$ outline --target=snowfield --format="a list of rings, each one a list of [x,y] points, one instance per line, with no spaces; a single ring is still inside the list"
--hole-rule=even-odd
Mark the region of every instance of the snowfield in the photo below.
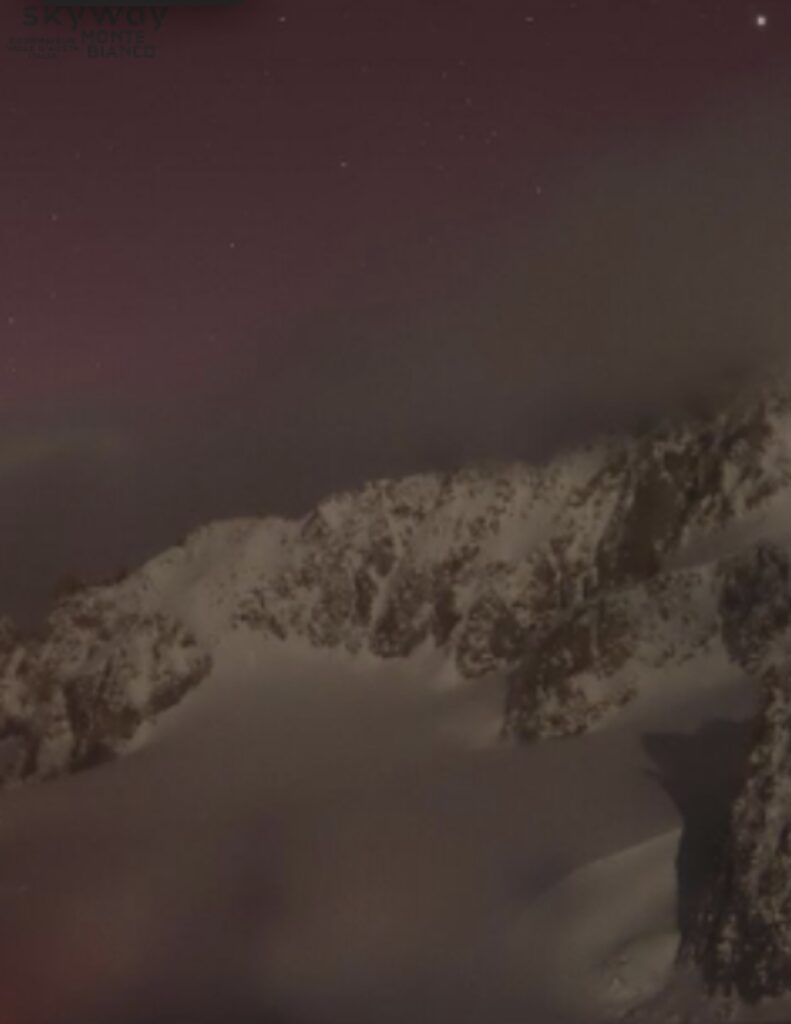
[[[678,940],[679,842],[693,808],[684,804],[684,786],[707,814],[725,811],[744,746],[744,721],[753,711],[753,688],[731,668],[691,665],[647,684],[628,712],[590,735],[520,747],[495,741],[503,680],[452,681],[442,660],[428,653],[391,666],[292,643],[275,648],[237,637],[223,646],[209,682],[161,719],[146,746],[120,761],[77,776],[5,795],[0,820],[0,916],[1,1002],[14,1024],[107,1024],[172,1020],[391,1024],[422,1020],[477,1024],[610,1021],[673,991],[687,1009],[698,1004],[698,990],[675,980],[673,963]],[[708,686],[690,687],[690,674],[706,671]],[[712,721],[727,742],[711,745]]]

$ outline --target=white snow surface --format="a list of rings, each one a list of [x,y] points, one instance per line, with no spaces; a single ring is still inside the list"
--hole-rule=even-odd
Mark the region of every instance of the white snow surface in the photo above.
[[[454,1024],[546,1024],[611,1020],[671,988],[676,944],[676,859],[682,820],[650,747],[650,738],[668,737],[708,766],[709,792],[703,787],[699,799],[712,800],[729,767],[709,757],[698,732],[707,723],[740,721],[752,712],[752,689],[733,669],[717,663],[682,667],[606,727],[586,736],[519,747],[493,742],[504,686],[498,678],[449,686],[441,658],[428,654],[392,664],[289,644],[254,643],[243,633],[221,644],[209,682],[162,719],[146,746],[120,761],[78,776],[7,794],[0,815],[0,1005],[9,1024],[145,1024],[156,1021],[381,1024],[427,1021]],[[690,688],[688,672],[706,671],[708,686]]]

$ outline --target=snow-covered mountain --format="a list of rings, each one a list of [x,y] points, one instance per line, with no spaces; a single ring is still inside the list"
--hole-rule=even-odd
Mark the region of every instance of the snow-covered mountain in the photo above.
[[[82,769],[144,743],[158,717],[206,681],[217,689],[225,662],[255,667],[260,661],[337,651],[343,662],[377,667],[371,677],[388,678],[377,666],[428,657],[446,681],[506,682],[498,732],[513,741],[584,732],[693,689],[710,690],[712,708],[733,680],[751,676],[764,701],[746,776],[734,806],[718,872],[683,938],[683,955],[700,966],[711,990],[753,997],[791,989],[791,821],[789,671],[791,664],[791,384],[782,383],[745,394],[718,413],[666,424],[637,438],[610,438],[542,465],[492,465],[383,481],[328,498],[303,520],[247,519],[209,524],[129,575],[108,585],[78,588],[57,603],[39,635],[24,637],[7,620],[0,623],[0,784],[7,786]],[[636,865],[656,861],[663,888],[674,833],[635,848]],[[571,879],[568,899],[591,881],[585,872]],[[653,717],[636,715],[635,735]],[[610,871],[601,864],[590,878]]]
[[[30,777],[49,777],[109,757],[136,742],[153,719],[202,682],[223,643],[293,641],[385,659],[404,658],[429,647],[443,651],[450,671],[464,678],[504,672],[510,678],[502,732],[520,738],[581,732],[632,700],[649,672],[729,653],[722,603],[722,559],[762,536],[782,540],[791,494],[791,399],[785,386],[744,397],[716,415],[664,426],[640,438],[610,439],[542,465],[489,466],[370,483],[360,490],[331,496],[302,520],[248,519],[209,524],[119,582],[79,589],[56,604],[41,636],[22,640],[7,622],[0,633],[0,778],[6,784]]]

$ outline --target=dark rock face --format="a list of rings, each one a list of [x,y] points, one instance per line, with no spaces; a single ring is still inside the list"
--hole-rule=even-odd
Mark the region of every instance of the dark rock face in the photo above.
[[[747,768],[747,777],[734,804],[723,846],[720,870],[683,952],[684,956],[699,963],[711,991],[736,994],[750,1001],[791,991],[791,576],[788,551],[763,544],[724,567],[721,603],[724,636],[731,656],[763,687],[764,702]]]
[[[148,614],[124,609],[105,596],[87,589],[68,597],[52,612],[44,637],[24,643],[18,638],[7,646],[0,676],[0,785],[10,785],[31,777],[46,778],[90,766],[122,752],[143,725],[174,704],[208,675],[212,658],[197,648],[196,642],[183,625],[161,614]]]
[[[505,732],[526,739],[585,732],[607,713],[624,705],[636,693],[633,681],[627,678],[604,694],[598,692],[593,679],[610,680],[635,652],[635,640],[628,614],[616,602],[601,600],[573,612],[547,632],[512,676],[505,722]]]
[[[722,583],[720,605],[724,641],[731,658],[753,676],[769,683],[773,679],[772,667],[781,668],[776,659],[791,622],[791,584],[788,552],[774,545],[760,544],[753,549],[724,564],[721,570]]]
[[[743,510],[750,510],[783,486],[783,473],[775,474],[759,458],[772,444],[771,416],[784,400],[767,396],[764,402],[749,403],[682,430],[662,432],[637,442],[629,458],[614,459],[607,471],[623,480],[617,505],[598,550],[598,573],[611,580],[645,579],[659,572],[666,558],[677,548],[687,527],[704,524],[710,529],[723,524]]]

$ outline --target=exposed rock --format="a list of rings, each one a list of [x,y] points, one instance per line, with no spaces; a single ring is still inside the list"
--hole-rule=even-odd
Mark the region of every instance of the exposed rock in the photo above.
[[[57,606],[50,617],[44,638],[17,644],[7,657],[0,680],[0,784],[9,785],[30,777],[46,778],[88,766],[124,751],[141,726],[175,703],[209,673],[211,657],[198,649],[194,639],[182,624],[161,614],[135,612],[112,600],[110,593],[84,588]]]
[[[511,677],[504,732],[528,739],[584,732],[609,712],[622,706],[635,694],[635,682],[633,676],[620,672],[635,653],[636,641],[627,610],[616,601],[600,600],[573,612],[563,621],[556,625],[541,639]]]
[[[742,790],[734,804],[719,871],[704,904],[702,913],[685,945],[684,956],[699,963],[710,991],[737,995],[750,1001],[791,991],[791,583],[788,551],[763,544],[723,567],[721,609],[724,636],[731,656],[763,686],[764,700]]]

